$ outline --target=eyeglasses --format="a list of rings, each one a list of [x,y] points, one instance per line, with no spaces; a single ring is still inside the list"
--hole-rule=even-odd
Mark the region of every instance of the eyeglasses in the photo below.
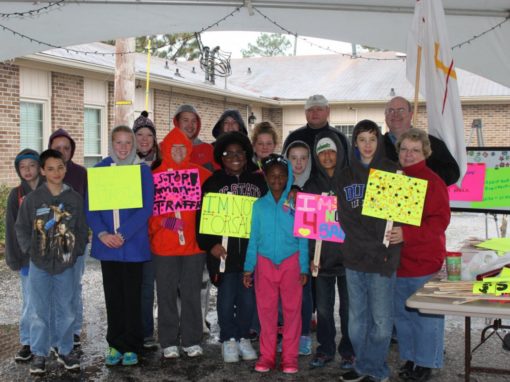
[[[408,110],[404,108],[396,108],[398,109],[388,108],[390,109],[386,109],[385,113],[388,115],[393,115],[397,114],[399,115],[403,115],[408,112]]]
[[[247,152],[243,151],[224,151],[222,154],[223,157],[228,158],[235,158],[233,157],[241,158],[245,156]]]
[[[417,155],[422,153],[423,151],[422,149],[418,149],[416,148],[412,149],[404,148],[401,147],[399,151],[399,153],[406,154],[410,154]]]

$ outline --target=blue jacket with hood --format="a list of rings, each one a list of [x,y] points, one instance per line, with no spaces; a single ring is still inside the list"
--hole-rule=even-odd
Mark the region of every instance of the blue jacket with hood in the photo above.
[[[308,248],[308,239],[298,238],[293,236],[294,214],[286,202],[293,182],[292,168],[289,163],[288,170],[288,178],[286,187],[278,202],[275,201],[272,192],[268,191],[266,195],[256,201],[253,206],[251,230],[244,268],[245,272],[253,272],[257,261],[257,254],[270,260],[276,265],[280,264],[295,253],[299,251],[299,261],[302,274],[308,274],[309,265]]]

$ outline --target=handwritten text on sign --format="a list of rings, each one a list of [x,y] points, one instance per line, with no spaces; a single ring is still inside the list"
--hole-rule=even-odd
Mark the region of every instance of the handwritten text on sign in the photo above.
[[[208,193],[204,196],[201,214],[200,229],[200,233],[222,236],[245,238],[249,238],[251,230],[252,210],[253,204],[258,198],[230,194],[212,193]]]
[[[185,170],[175,170],[153,174],[154,182],[154,200],[153,215],[156,216],[178,211],[190,211],[200,209],[201,193],[201,186],[198,171],[197,169],[187,169]]]
[[[324,196],[313,194],[301,193],[297,193],[296,200],[296,210],[294,226],[294,236],[312,239],[339,242],[344,242],[345,234],[341,228],[338,219],[337,204],[337,200],[336,196]]]
[[[124,166],[119,166],[97,167],[87,169],[89,207],[89,211],[123,209],[143,207],[141,175],[140,165],[128,165]]]
[[[371,169],[367,184],[367,187],[363,203],[362,214],[367,216],[396,221],[417,226],[421,226],[421,220],[428,182],[425,180],[398,174],[387,172],[380,170]]]
[[[468,163],[466,173],[464,177],[460,188],[456,185],[452,185],[448,187],[449,199],[459,201],[483,201],[483,196],[485,177],[485,163]]]

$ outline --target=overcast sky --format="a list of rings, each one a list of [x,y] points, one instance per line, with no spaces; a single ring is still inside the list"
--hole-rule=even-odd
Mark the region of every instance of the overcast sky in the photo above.
[[[202,33],[202,41],[204,45],[212,48],[219,45],[221,50],[232,53],[232,58],[241,58],[241,49],[247,49],[249,43],[255,44],[257,38],[261,32],[240,32],[225,31],[221,32],[206,32]],[[297,50],[297,55],[327,54],[340,53],[351,53],[351,44],[343,42],[337,41],[305,37],[298,37]],[[294,37],[289,35],[289,39],[294,45]],[[293,46],[289,49],[289,53],[293,54]],[[329,51],[323,48],[328,48],[335,52]],[[322,48],[312,45],[318,45]]]

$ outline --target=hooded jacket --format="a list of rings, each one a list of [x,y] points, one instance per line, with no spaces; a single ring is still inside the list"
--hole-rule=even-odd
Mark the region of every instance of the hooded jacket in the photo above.
[[[397,277],[419,277],[432,274],[440,270],[446,255],[446,240],[445,233],[450,221],[450,211],[448,194],[446,184],[435,172],[428,168],[425,160],[402,169],[406,175],[427,180],[428,182],[421,222],[421,226],[403,225],[402,228],[404,241],[402,246],[400,264],[397,273]]]
[[[310,176],[311,172],[313,159],[311,150],[309,146],[305,141],[297,140],[290,143],[285,150],[283,154],[285,158],[289,160],[290,165],[289,152],[294,146],[300,145],[304,145],[308,149],[309,157],[305,169],[301,175],[296,175],[294,180],[293,185],[298,186],[301,190],[304,186],[304,185],[308,180]],[[301,147],[303,146],[298,146]]]
[[[23,254],[20,248],[16,237],[15,224],[20,206],[27,195],[33,191],[29,184],[20,176],[19,165],[20,160],[34,158],[38,163],[39,159],[39,155],[36,151],[29,149],[24,149],[16,156],[15,163],[15,169],[21,181],[20,185],[12,189],[8,196],[6,208],[5,225],[5,260],[8,267],[13,271],[17,271],[29,264],[29,258],[28,254]],[[39,175],[37,188],[44,182],[43,177]]]
[[[307,124],[301,127],[289,134],[284,143],[283,148],[285,151],[292,141],[300,140],[306,142],[315,152],[315,145],[317,136],[329,132],[335,134],[341,144],[337,145],[338,151],[342,151],[345,161],[347,161],[349,156],[349,143],[344,134],[330,126],[328,122],[322,127],[317,129],[311,127]],[[311,175],[314,176],[318,173],[318,163],[315,156],[312,156],[313,159],[312,164]]]
[[[22,253],[29,254],[31,262],[44,271],[52,275],[59,274],[74,265],[77,257],[83,255],[87,236],[87,226],[85,220],[82,196],[64,183],[60,195],[53,196],[45,183],[28,195],[21,205],[15,227],[18,242]]]
[[[212,130],[212,135],[216,140],[222,134],[223,128],[223,124],[226,118],[229,117],[233,118],[237,122],[239,126],[239,132],[243,133],[244,135],[248,136],[248,132],[246,128],[245,124],[239,111],[234,109],[228,109],[223,112],[219,119],[214,126]]]
[[[63,137],[67,138],[70,142],[71,146],[71,155],[69,160],[66,164],[66,174],[64,178],[64,183],[68,184],[84,198],[85,197],[87,182],[87,174],[86,169],[82,166],[73,162],[72,159],[74,155],[76,147],[76,144],[67,131],[61,128],[52,133],[49,139],[48,148],[51,148],[54,139],[59,137]]]
[[[238,176],[228,174],[222,162],[217,160],[221,154],[229,144],[238,143],[246,153],[247,163],[249,156],[252,151],[251,144],[247,136],[243,136],[242,133],[236,132],[223,134],[218,140],[214,152],[216,161],[221,164],[222,168],[214,172],[212,176],[205,181],[202,188],[202,194],[203,198],[208,192],[221,193],[231,193],[235,195],[251,196],[259,198],[267,192],[267,186],[263,174],[259,172],[252,172],[246,167],[244,171]],[[222,240],[222,236],[201,234],[199,232],[199,226],[201,211],[197,211],[197,239],[199,246],[207,252],[207,267],[209,272],[210,278],[215,285],[219,285],[221,275],[219,271],[220,260],[210,253],[211,249],[217,244],[221,244]],[[245,260],[246,252],[248,243],[248,239],[230,237],[228,241],[225,273],[242,272]]]
[[[93,232],[91,251],[91,256],[102,261],[131,262],[142,262],[149,261],[151,257],[148,235],[148,219],[152,215],[154,194],[153,178],[149,167],[140,161],[136,154],[136,145],[133,144],[131,152],[124,161],[119,161],[112,149],[111,154],[93,167],[104,167],[111,166],[114,162],[117,166],[126,165],[140,165],[143,207],[137,208],[119,209],[120,225],[117,231],[114,230],[113,210],[95,211],[89,211],[88,204],[88,193],[86,200],[87,220]],[[124,244],[119,248],[112,248],[108,247],[100,240],[99,235],[106,232],[112,234],[115,232],[120,233],[124,239]]]
[[[154,254],[160,256],[186,256],[203,253],[196,240],[196,211],[181,211],[180,214],[184,225],[183,229],[185,244],[181,245],[179,242],[178,232],[164,227],[164,222],[166,218],[176,218],[175,213],[170,213],[163,215],[151,217],[149,223],[149,232],[151,244],[151,249]],[[156,173],[167,171],[170,169],[176,170],[187,169],[198,169],[201,186],[208,179],[211,173],[203,167],[191,162],[192,145],[189,139],[177,128],[173,128],[167,135],[160,144],[162,159],[162,163],[152,171]],[[184,159],[181,163],[176,163],[171,156],[171,149],[173,144],[181,144],[185,146],[186,150],[186,154]]]
[[[191,138],[192,144],[192,151],[190,157],[190,162],[199,165],[203,167],[211,172],[220,167],[214,162],[213,151],[213,147],[211,144],[204,142],[198,138],[199,134],[201,130],[201,119],[198,113],[194,113],[197,119],[197,129],[195,135]],[[173,119],[174,127],[180,129],[178,118],[180,113],[176,113]]]
[[[289,163],[288,170],[288,178],[286,186],[278,202],[276,202],[271,191],[267,191],[266,195],[256,201],[253,206],[251,230],[244,268],[248,272],[253,272],[257,262],[257,255],[262,256],[272,261],[273,264],[278,265],[297,252],[299,252],[299,261],[302,274],[308,274],[309,267],[308,246],[307,239],[294,237],[293,233],[294,219],[293,211],[288,206],[287,200],[293,181],[292,169]]]
[[[383,138],[379,135],[376,151],[372,160],[368,166],[364,165],[361,161],[358,149],[353,141],[349,165],[340,172],[338,179],[338,184],[341,191],[338,195],[338,210],[341,227],[346,234],[342,249],[344,256],[344,266],[357,272],[376,273],[389,277],[395,272],[399,264],[400,250],[400,245],[391,245],[387,248],[383,243],[386,224],[386,220],[362,215],[363,201],[370,169],[377,169],[389,172],[394,172],[398,171],[398,165],[385,157]]]
[[[342,149],[343,145],[336,133],[330,130],[326,130],[316,135],[313,152],[314,161],[317,166],[317,173],[308,180],[304,187],[304,193],[320,194],[325,193],[331,196],[338,196],[341,191],[338,182],[340,174],[347,164],[346,152]],[[321,251],[319,274],[321,276],[339,276],[344,273],[343,260],[342,243],[323,241]],[[320,163],[316,151],[316,147],[319,140],[324,137],[328,137],[332,139],[337,148],[337,163],[332,177],[330,177]],[[310,259],[313,259],[315,251],[315,240],[309,240],[309,247]]]

